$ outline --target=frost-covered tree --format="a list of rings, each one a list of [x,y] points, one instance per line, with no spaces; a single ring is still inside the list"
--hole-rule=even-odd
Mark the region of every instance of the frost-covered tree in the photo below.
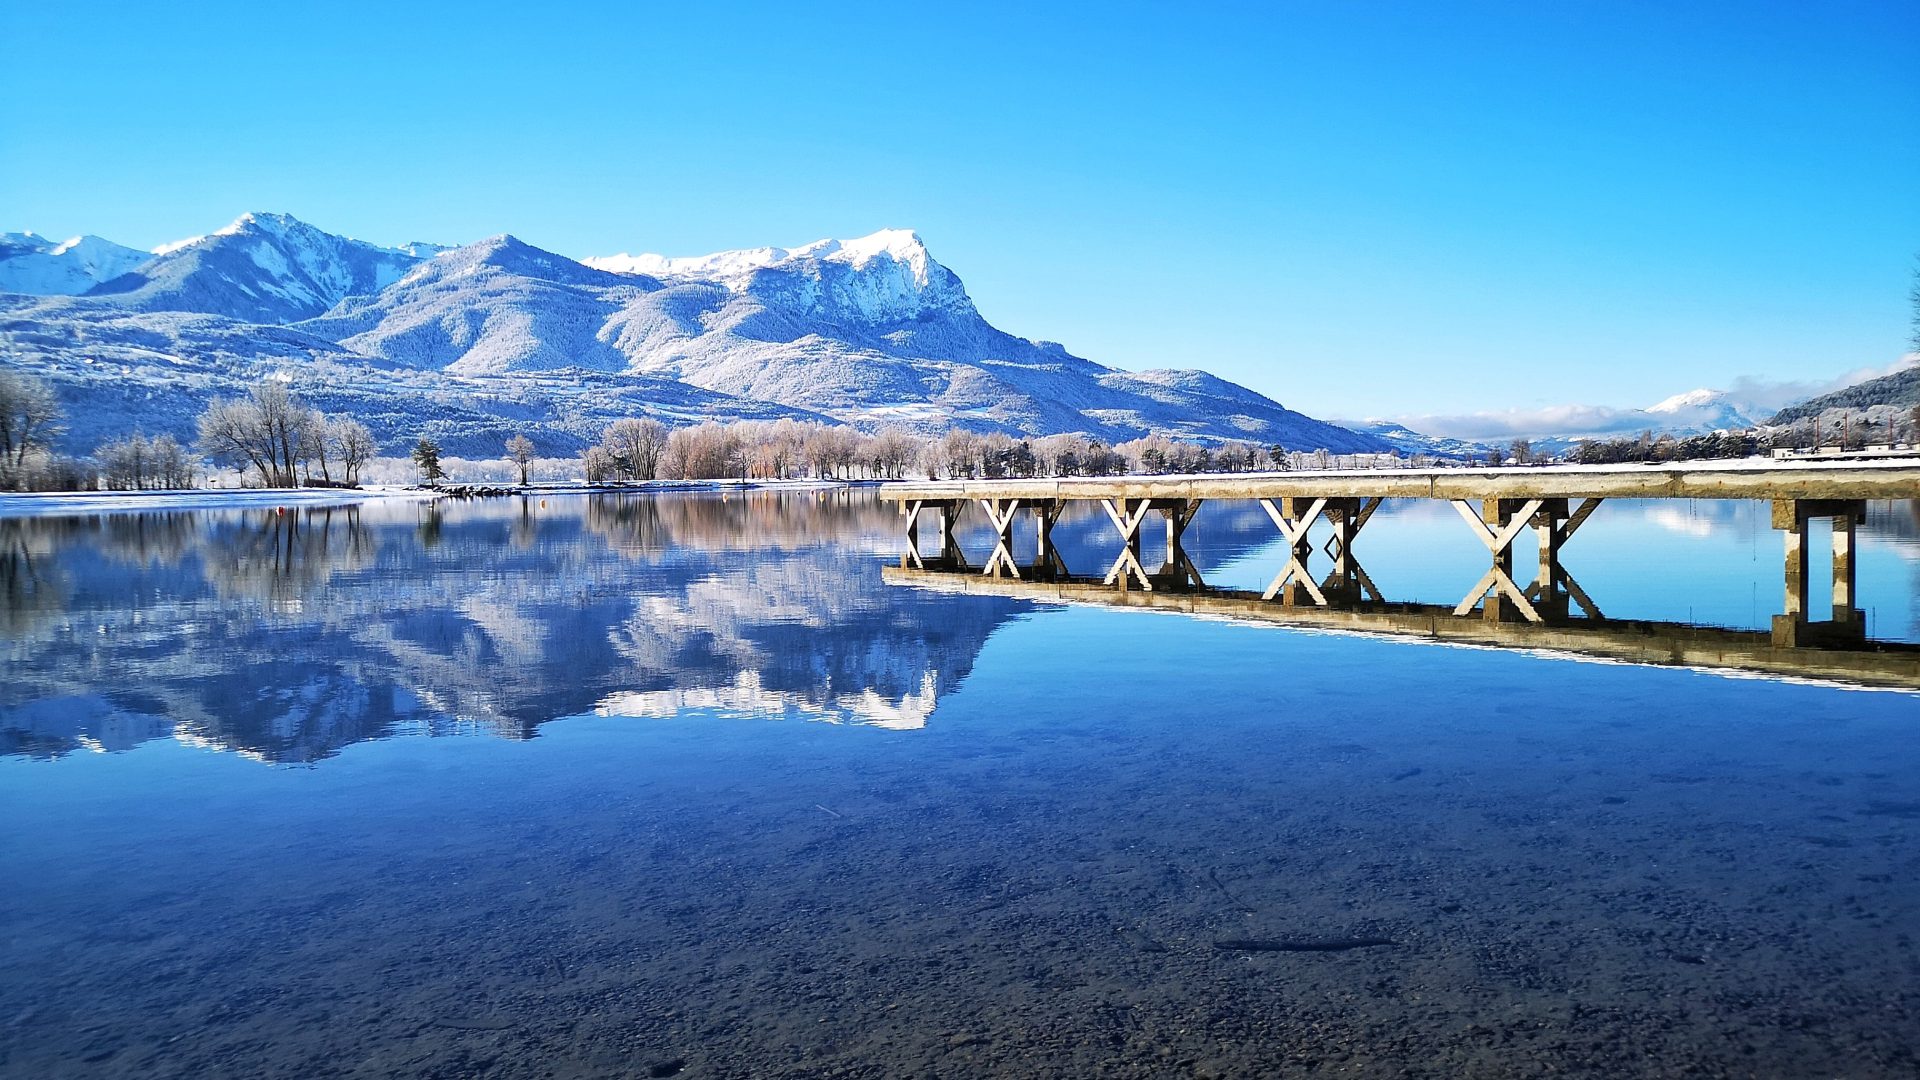
[[[901,479],[912,463],[918,451],[918,441],[904,429],[889,426],[881,429],[870,441],[870,457],[875,473],[888,479]]]
[[[326,440],[329,450],[342,464],[344,482],[350,485],[358,484],[360,471],[377,452],[377,444],[370,432],[364,425],[353,419],[338,417],[329,420],[326,425]]]
[[[39,378],[0,369],[0,487],[9,489],[22,485],[30,456],[46,452],[53,437],[60,432],[63,414],[51,386]]]
[[[314,414],[281,382],[269,380],[256,385],[244,399],[218,399],[198,418],[199,442],[202,452],[211,458],[258,470],[266,487],[296,487],[296,468],[311,447],[310,425]]]
[[[529,482],[529,470],[535,454],[534,443],[524,435],[517,434],[506,440],[505,446],[508,457],[519,469],[521,486],[526,486]]]
[[[660,421],[649,418],[639,419],[629,418],[616,421],[604,431],[601,444],[624,474],[634,480],[650,480],[658,478],[661,458],[667,448],[668,430]]]
[[[101,484],[108,490],[173,490],[193,487],[194,467],[185,451],[171,435],[163,434],[150,440],[137,431],[130,436],[104,444],[95,451]]]
[[[615,477],[619,470],[619,465],[612,455],[604,446],[597,445],[585,448],[582,452],[582,462],[583,478],[587,483],[594,484],[602,483]]]

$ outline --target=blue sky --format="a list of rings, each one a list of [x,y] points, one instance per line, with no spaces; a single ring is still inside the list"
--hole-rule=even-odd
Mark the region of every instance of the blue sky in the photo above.
[[[1417,415],[1581,402],[1629,406],[1739,379],[1813,382],[1898,361],[1908,334],[1907,288],[1920,242],[1920,7],[1912,4],[1345,4],[1324,2],[1237,7],[840,4],[821,14],[796,4],[427,5],[97,4],[8,3],[0,7],[0,228],[99,235],[143,247],[214,229],[247,210],[285,210],[324,228],[378,242],[465,242],[500,231],[572,256],[643,251],[686,254],[915,227],[997,325],[1119,367],[1202,366],[1320,416]]]

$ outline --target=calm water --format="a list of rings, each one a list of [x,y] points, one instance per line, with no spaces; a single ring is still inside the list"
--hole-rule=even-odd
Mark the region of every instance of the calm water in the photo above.
[[[12,1076],[880,1076],[1635,1075],[1910,1076],[1920,1069],[1920,696],[896,588],[880,581],[899,519],[864,495],[842,493],[372,505],[285,515],[225,511],[0,522],[0,1072]],[[1568,546],[1567,565],[1608,616],[1764,628],[1780,605],[1780,546],[1760,505],[1608,503]],[[1485,554],[1448,507],[1409,505],[1377,515],[1357,551],[1389,598],[1454,604],[1485,568]],[[1876,638],[1920,642],[1920,520],[1910,505],[1878,505],[1861,537],[1860,596]],[[1258,589],[1284,565],[1272,527],[1254,507],[1203,508],[1187,547],[1212,584]],[[1074,571],[1099,572],[1118,550],[1103,517],[1067,521],[1058,537]],[[1217,943],[1243,941],[1385,944],[1321,951],[1250,951]]]

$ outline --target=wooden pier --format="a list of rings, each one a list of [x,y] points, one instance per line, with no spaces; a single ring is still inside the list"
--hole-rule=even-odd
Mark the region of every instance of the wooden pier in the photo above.
[[[1205,584],[1182,548],[1181,536],[1207,500],[1257,501],[1289,544],[1290,561],[1260,598],[1287,607],[1333,607],[1379,597],[1354,554],[1360,534],[1386,499],[1442,500],[1451,503],[1490,554],[1491,568],[1451,612],[1456,619],[1478,614],[1486,621],[1547,624],[1576,609],[1589,619],[1605,618],[1560,563],[1563,547],[1608,499],[1712,499],[1769,501],[1773,526],[1784,534],[1784,611],[1772,622],[1771,641],[1780,648],[1846,642],[1864,638],[1864,620],[1855,595],[1854,533],[1869,500],[1920,499],[1920,463],[1773,462],[1758,467],[1697,465],[1371,471],[1025,480],[966,480],[889,486],[881,495],[898,503],[907,520],[902,569],[974,573],[955,537],[955,525],[970,505],[981,508],[996,538],[994,549],[977,571],[980,577],[1025,581],[1061,580],[1068,577],[1050,535],[1065,506],[1078,500],[1100,505],[1118,533],[1122,551],[1100,584],[1123,591],[1187,590]],[[1833,605],[1829,618],[1814,620],[1808,610],[1809,522],[1823,518],[1832,520]],[[1334,531],[1325,548],[1335,567],[1323,582],[1308,572],[1310,528],[1324,518]],[[1530,530],[1538,541],[1538,563],[1528,585],[1516,578],[1515,545]],[[1156,570],[1145,562],[1145,539],[1154,514],[1164,522],[1165,556]],[[1015,526],[1023,510],[1034,524],[1034,560],[1025,564],[1016,556]],[[937,535],[924,544],[920,521],[928,512],[936,517]]]

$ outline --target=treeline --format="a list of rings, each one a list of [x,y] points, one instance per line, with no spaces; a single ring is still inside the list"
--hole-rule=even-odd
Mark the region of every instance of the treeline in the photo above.
[[[1606,464],[1744,458],[1771,451],[1771,442],[1751,432],[1728,431],[1680,438],[1669,435],[1654,436],[1649,432],[1638,437],[1583,441],[1568,457],[1579,464]]]
[[[1245,472],[1302,468],[1405,466],[1409,460],[1390,454],[1331,455],[1325,451],[1303,452],[1239,441],[1212,446],[1155,435],[1113,445],[1081,435],[1056,435],[1033,439],[955,429],[931,438],[889,426],[869,435],[850,427],[792,420],[715,422],[671,429],[653,419],[624,419],[607,426],[599,443],[582,453],[582,474],[589,483],[662,480],[899,479],[922,476],[932,479],[1012,478]]]

